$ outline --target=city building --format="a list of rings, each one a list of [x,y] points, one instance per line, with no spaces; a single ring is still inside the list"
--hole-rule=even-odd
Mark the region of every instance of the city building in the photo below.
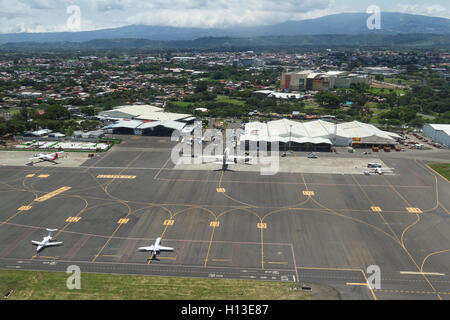
[[[343,71],[339,71],[317,72],[309,70],[303,70],[305,71],[289,72],[283,73],[281,77],[280,88],[286,90],[304,91],[307,90],[327,90],[337,88],[350,88],[351,85],[361,84],[365,84],[369,85],[371,82],[371,78],[367,75],[361,75]]]
[[[391,76],[399,73],[403,71],[386,67],[363,67],[362,70],[363,73],[377,75]]]
[[[297,94],[292,93],[278,92],[270,90],[257,90],[259,91],[255,91],[252,93],[254,96],[271,98],[282,99],[301,99],[305,97],[306,96],[297,93]]]
[[[255,57],[243,57],[245,58],[241,58],[235,59],[233,61],[233,66],[238,67],[260,67],[264,66],[265,62],[262,60]]]

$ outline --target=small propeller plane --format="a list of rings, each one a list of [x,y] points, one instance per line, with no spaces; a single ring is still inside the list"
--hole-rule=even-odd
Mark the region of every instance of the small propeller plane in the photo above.
[[[375,168],[371,171],[365,171],[364,173],[365,175],[369,175],[369,177],[371,173],[374,173],[379,175],[383,175],[383,171],[381,167],[377,167]]]
[[[54,246],[62,244],[62,242],[51,242],[53,232],[57,231],[57,229],[47,229],[49,228],[45,229],[49,232],[48,236],[44,237],[42,241],[41,242],[37,241],[31,241],[33,245],[37,245],[37,253],[44,248],[48,246]]]
[[[368,163],[367,167],[370,168],[372,168],[372,171],[365,171],[366,176],[367,175],[370,175],[370,173],[375,173],[379,175],[383,175],[383,172],[381,164],[377,163]]]
[[[63,153],[63,151],[59,152],[58,152],[47,154],[36,154],[31,158],[28,159],[31,160],[31,163],[32,165],[34,160],[47,161],[57,164],[56,160],[59,158],[59,154]]]
[[[158,237],[153,245],[145,247],[139,247],[138,250],[141,251],[151,251],[152,253],[153,254],[151,260],[154,256],[155,257],[162,251],[173,251],[174,249],[170,247],[165,247],[160,245],[161,241],[161,239],[162,238]]]
[[[237,161],[246,163],[251,160],[251,157],[245,156],[240,156],[230,155],[230,148],[228,147],[224,149],[223,155],[208,156],[210,155],[204,156],[203,155],[203,159],[211,159],[215,160],[211,163],[220,164],[222,165],[222,171],[228,171],[228,165],[236,164],[239,162]]]

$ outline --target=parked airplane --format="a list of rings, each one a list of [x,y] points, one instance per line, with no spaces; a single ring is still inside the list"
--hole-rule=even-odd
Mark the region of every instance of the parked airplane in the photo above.
[[[193,140],[191,136],[189,139],[185,139],[184,136],[181,141],[181,143],[185,143],[189,145],[192,145],[192,142]]]
[[[158,237],[153,245],[146,247],[139,247],[138,250],[141,251],[152,251],[153,255],[152,257],[154,257],[162,251],[173,251],[173,248],[169,247],[160,246],[161,239],[162,238]]]
[[[32,244],[37,245],[37,251],[35,252],[39,252],[42,249],[48,246],[53,246],[62,244],[62,242],[51,242],[53,232],[57,231],[57,229],[47,229],[45,230],[49,231],[49,235],[43,238],[43,239],[41,242],[32,240]]]
[[[230,148],[228,147],[224,149],[223,155],[207,156],[203,156],[204,159],[214,159],[215,161],[211,162],[217,164],[222,164],[222,170],[224,171],[228,170],[228,165],[233,164],[237,164],[238,160],[245,163],[251,160],[251,157],[230,155]]]
[[[47,161],[52,162],[55,164],[57,164],[56,160],[59,158],[59,154],[64,152],[62,150],[61,152],[57,152],[49,154],[35,154],[34,157],[28,159],[31,160],[31,164],[33,164],[33,160]]]
[[[371,171],[365,171],[364,174],[366,175],[370,175],[371,173],[375,173],[379,175],[383,175],[383,171],[381,167],[377,167],[375,168]]]
[[[378,167],[374,169],[374,173],[376,173],[380,175],[383,175],[383,171],[381,167]]]

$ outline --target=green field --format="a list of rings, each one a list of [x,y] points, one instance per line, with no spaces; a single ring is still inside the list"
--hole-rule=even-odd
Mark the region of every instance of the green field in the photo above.
[[[245,105],[245,101],[243,101],[226,97],[222,96],[218,96],[215,101],[218,102],[223,102],[227,103],[241,106]]]
[[[450,163],[439,163],[437,164],[429,164],[429,168],[430,167],[448,180],[450,181]]]
[[[9,112],[11,116],[15,115],[20,113],[20,109],[18,108],[13,108],[9,109]]]
[[[70,275],[63,272],[18,271],[0,270],[0,288],[1,300],[8,290],[14,289],[9,299],[24,300],[36,300],[40,299],[47,300],[81,300],[85,299],[94,300],[100,299],[113,300],[124,300],[128,299],[137,300],[184,300],[188,299],[199,300],[215,299],[220,300],[272,300],[276,299],[287,300],[334,299],[339,299],[339,296],[335,290],[326,286],[317,284],[312,285],[312,291],[301,291],[300,283],[244,280],[187,278],[173,277],[141,276],[81,273],[81,289],[68,290],[66,286],[66,281]],[[292,290],[296,285],[299,290]]]
[[[401,81],[400,85],[407,85],[411,86],[412,85],[416,85],[421,83],[421,81],[416,79],[408,79],[394,78],[384,77],[384,82],[390,83],[396,85],[398,85],[398,80],[402,80]]]
[[[170,101],[170,103],[171,103],[178,106],[185,107],[195,104],[196,103],[191,102],[177,101]]]
[[[386,95],[392,92],[396,93],[397,95],[401,94],[405,94],[406,90],[404,89],[391,89],[375,88],[371,88],[367,91],[373,94],[382,95]]]

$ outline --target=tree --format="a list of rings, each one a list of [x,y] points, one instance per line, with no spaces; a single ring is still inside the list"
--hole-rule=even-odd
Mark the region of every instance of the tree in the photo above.
[[[321,106],[329,104],[334,105],[338,105],[341,101],[341,99],[337,96],[327,91],[320,91],[315,95],[315,99]]]
[[[85,106],[81,108],[81,112],[87,116],[94,116],[96,113],[95,109],[93,107],[89,106]]]
[[[195,93],[199,93],[203,92],[207,90],[207,85],[205,81],[199,81],[198,80],[197,85],[194,91]]]
[[[43,110],[45,111],[44,118],[51,120],[62,120],[69,119],[70,117],[70,112],[64,107],[60,105],[51,105],[47,107]]]
[[[418,67],[416,65],[412,64],[408,64],[406,68],[407,73],[413,73],[417,71],[418,71]]]

